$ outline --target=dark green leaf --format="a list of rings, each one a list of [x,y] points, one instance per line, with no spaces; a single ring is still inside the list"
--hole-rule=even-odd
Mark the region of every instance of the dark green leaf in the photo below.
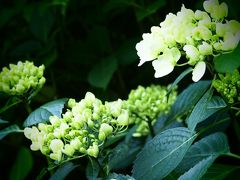
[[[17,132],[21,132],[21,130],[18,125],[14,124],[15,125],[12,125],[4,129],[0,130],[0,140],[4,138],[6,136],[11,133]]]
[[[240,166],[233,166],[218,164],[213,164],[208,170],[204,176],[203,175],[202,180],[225,180],[228,175],[234,171],[238,169],[240,169]]]
[[[89,180],[93,180],[97,179],[100,169],[99,165],[97,161],[98,160],[90,157],[89,159],[91,160],[89,161],[87,166],[86,175],[88,179]]]
[[[189,68],[182,72],[171,85],[169,89],[168,90],[168,95],[173,89],[173,87],[174,89],[176,85],[188,74],[194,70],[190,67]]]
[[[221,109],[221,108],[226,107],[226,103],[215,97],[212,100],[213,89],[209,89],[199,101],[194,108],[192,112],[187,120],[187,124],[189,129],[191,130],[195,130],[197,124],[203,121],[209,117],[213,114]],[[210,103],[210,108],[208,108],[209,106],[209,101]]]
[[[223,54],[214,58],[215,68],[219,73],[227,73],[225,72],[231,73],[236,69],[240,67],[240,43],[237,48],[231,53],[225,54]]]
[[[185,89],[177,98],[173,106],[172,107],[167,120],[166,123],[167,125],[167,122],[171,122],[173,120],[175,121],[178,117],[183,115],[189,112],[202,96],[208,88],[210,86],[211,82],[209,81],[200,81],[196,83],[194,83],[192,84]]]
[[[42,122],[46,122],[48,121],[50,116],[54,115],[60,117],[61,117],[62,109],[63,111],[64,106],[68,99],[66,98],[62,98],[64,99],[59,99],[45,104],[32,112],[27,118],[24,122],[23,125],[25,127],[31,126]]]
[[[206,173],[208,168],[210,167],[213,162],[214,162],[215,158],[214,156],[210,156],[204,159],[199,162],[193,167],[181,176],[180,175],[179,180],[187,180],[191,179],[198,180]]]
[[[103,60],[99,63],[96,64],[91,70],[88,76],[88,82],[93,86],[98,87],[104,89],[107,87],[111,79],[113,74],[117,68],[117,61],[115,57],[110,57],[108,58]]]
[[[136,16],[137,16],[137,20],[140,21],[156,12],[157,10],[166,5],[166,0],[155,0],[157,1],[153,1],[151,4],[146,7],[137,9]]]
[[[70,162],[68,162],[66,163],[59,168],[57,170],[51,177],[49,180],[64,180],[67,175],[75,169],[78,165],[74,165],[74,163]]]
[[[1,113],[14,106],[22,102],[22,100],[17,97],[13,96],[14,97],[10,97],[10,98],[5,105],[1,108],[0,109],[0,113]]]
[[[138,154],[137,158],[134,163],[133,170],[133,177],[137,179],[161,179],[165,177],[173,170],[174,170],[183,158],[188,149],[196,137],[196,134],[186,128],[181,127],[175,128],[164,131],[156,136],[150,141],[146,144],[142,151]]]
[[[30,172],[33,166],[33,159],[30,150],[24,147],[21,147],[18,154],[16,158],[16,160],[11,170],[10,176],[10,180],[22,180],[26,179],[27,176]]]
[[[216,109],[220,109],[226,107],[227,105],[223,99],[219,96],[213,96],[209,102],[208,103],[207,108],[210,109],[208,108],[213,109],[211,108]]]
[[[112,179],[121,180],[136,180],[134,178],[128,175],[119,174],[113,173],[112,174],[111,173],[107,179],[108,180],[114,180]]]
[[[0,124],[4,124],[9,123],[9,122],[0,118]]]
[[[229,152],[229,147],[226,135],[220,132],[216,133],[215,133],[203,138],[199,141],[194,144],[190,147],[181,163],[180,163],[176,169],[176,172],[181,173],[185,172],[194,166],[199,162],[206,158],[210,157],[211,156],[215,158],[216,158],[221,155]]]

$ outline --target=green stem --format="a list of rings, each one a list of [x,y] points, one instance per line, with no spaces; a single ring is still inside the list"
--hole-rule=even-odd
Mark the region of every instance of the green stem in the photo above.
[[[149,122],[149,118],[147,116],[147,121],[150,133],[151,137],[153,138],[155,135],[153,127],[150,121]]]
[[[224,154],[224,155],[235,158],[240,160],[240,155],[239,155],[232,153],[228,153]]]
[[[26,109],[29,114],[33,111],[32,110],[28,102],[24,102],[25,109]]]

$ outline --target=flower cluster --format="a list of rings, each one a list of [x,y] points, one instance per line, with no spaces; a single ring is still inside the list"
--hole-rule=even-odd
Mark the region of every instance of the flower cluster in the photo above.
[[[44,65],[42,65],[38,67],[33,64],[33,62],[26,61],[24,62],[19,61],[17,64],[10,64],[9,67],[10,68],[4,67],[0,73],[0,92],[4,92],[11,95],[21,95],[26,93],[31,89],[41,88],[44,84],[46,80],[43,76],[44,69]]]
[[[138,125],[138,126],[135,133],[133,134],[135,137],[148,135],[149,133],[149,124],[154,125],[157,119],[161,113],[167,113],[171,106],[174,102],[176,98],[177,94],[176,90],[174,90],[167,96],[168,91],[166,87],[161,86],[157,85],[152,85],[150,86],[145,88],[141,86],[138,86],[138,88],[130,92],[127,102],[127,104],[129,111],[129,119],[130,123],[134,123]]]
[[[231,104],[240,101],[240,75],[238,71],[236,69],[233,74],[227,73],[225,75],[221,74],[219,74],[219,79],[213,80],[213,82],[212,83],[216,90],[224,97],[227,102]]]
[[[25,136],[32,141],[32,145],[30,147],[33,151],[40,150],[45,155],[50,157],[50,158],[59,162],[72,158],[84,155],[88,155],[94,157],[98,156],[100,149],[99,147],[104,143],[107,138],[121,132],[124,128],[128,126],[128,111],[123,108],[123,102],[119,100],[112,102],[107,102],[104,104],[91,93],[89,91],[80,102],[76,102],[73,98],[68,101],[68,108],[61,118],[54,116],[49,117],[50,124],[39,123],[38,126],[28,127],[24,129]]]
[[[188,64],[194,67],[192,80],[196,82],[205,74],[206,64],[205,62],[208,56],[213,56],[232,51],[237,47],[240,39],[240,22],[233,20],[228,21],[224,18],[228,15],[228,8],[226,3],[219,4],[218,0],[206,0],[203,5],[205,11],[196,10],[195,12],[182,6],[181,11],[176,14],[177,15],[171,13],[167,15],[165,20],[159,24],[161,26],[155,26],[151,28],[151,33],[147,33],[143,34],[143,40],[136,45],[137,53],[140,58],[139,66],[148,61],[152,61],[152,64],[155,70],[155,78],[162,77],[172,72],[177,63],[182,55],[186,55],[187,62],[182,64]]]

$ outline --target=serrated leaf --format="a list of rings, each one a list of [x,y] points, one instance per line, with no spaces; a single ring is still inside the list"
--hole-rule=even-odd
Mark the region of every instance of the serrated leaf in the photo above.
[[[210,156],[216,157],[216,158],[221,155],[229,152],[229,147],[226,135],[220,132],[219,132],[212,134],[203,138],[199,141],[195,143],[190,147],[182,161],[178,166],[176,169],[176,172],[181,173],[182,173],[188,170],[196,164],[202,160],[209,157]]]
[[[68,99],[66,98],[62,98],[64,99],[59,99],[45,104],[32,112],[27,118],[24,122],[23,125],[25,127],[31,126],[36,124],[46,122],[48,121],[50,116],[54,115],[60,118],[61,116],[62,111],[64,107],[64,106]]]
[[[95,161],[97,161],[97,159],[89,158],[90,160],[88,163],[87,167],[86,174],[88,180],[93,180],[97,179],[98,175],[100,171],[100,169],[99,164]]]
[[[146,144],[142,151],[138,154],[137,158],[134,163],[133,170],[133,177],[137,179],[161,179],[168,175],[173,169],[175,169],[178,164],[183,158],[188,149],[196,137],[195,133],[186,128],[180,127],[179,128],[175,128],[164,131],[156,136],[150,141]]]
[[[220,164],[213,164],[208,170],[204,176],[203,176],[201,180],[222,180],[226,179],[226,177],[234,171],[238,169],[240,169],[240,166],[232,166]]]
[[[88,81],[92,86],[104,89],[106,89],[106,88],[109,83],[111,79],[113,74],[117,68],[117,62],[116,58],[112,57],[110,57],[108,58],[103,60],[99,63],[95,64],[95,65],[91,70],[88,76]]]
[[[64,180],[67,175],[71,172],[77,167],[79,166],[77,165],[75,165],[75,164],[71,162],[68,162],[66,163],[59,168],[57,170],[50,178],[49,180]]]
[[[187,180],[191,179],[198,180],[205,174],[207,170],[211,165],[214,162],[215,158],[214,156],[210,156],[204,159],[199,162],[193,167],[181,176],[180,175],[179,180]]]
[[[194,83],[189,86],[181,93],[180,93],[172,107],[170,111],[168,119],[167,119],[165,124],[172,121],[173,120],[175,121],[176,118],[185,114],[190,111],[193,107],[195,105],[205,92],[207,90],[211,83],[210,81],[200,81],[196,83]]]
[[[109,175],[107,179],[108,180],[114,180],[112,179],[121,180],[136,180],[134,178],[128,175],[119,174],[115,173],[113,173]]]
[[[208,103],[207,108],[209,108],[212,109],[210,108],[217,109],[218,109],[226,107],[227,105],[223,99],[219,96],[213,96],[209,102]]]
[[[17,132],[21,132],[21,130],[18,125],[14,124],[15,125],[12,125],[4,129],[0,130],[0,140],[1,140],[6,136],[11,133]]]
[[[240,43],[237,48],[232,52],[227,54],[223,54],[214,58],[215,69],[220,73],[227,73],[225,72],[232,73],[236,68],[237,70],[240,66]]]
[[[10,180],[22,180],[26,179],[27,176],[30,172],[33,166],[33,158],[31,154],[30,150],[24,147],[21,147],[16,158],[16,160],[11,170],[10,176]]]
[[[208,108],[209,104],[209,102],[211,102],[210,106],[215,105],[216,98],[213,98],[213,101],[212,99],[213,89],[209,89],[203,96],[196,105],[193,110],[186,122],[187,122],[188,128],[191,130],[195,130],[197,124],[203,121],[209,117],[213,114],[220,110],[220,109],[225,107],[226,105],[224,101],[219,101],[216,103],[224,103],[222,104],[216,104],[215,108]]]

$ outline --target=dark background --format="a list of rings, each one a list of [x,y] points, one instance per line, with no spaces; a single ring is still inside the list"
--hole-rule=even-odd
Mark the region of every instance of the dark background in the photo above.
[[[184,68],[175,68],[174,72],[167,76],[160,79],[155,79],[153,75],[154,71],[150,63],[146,63],[140,67],[137,66],[139,60],[135,48],[136,43],[140,41],[143,33],[150,32],[151,26],[157,26],[165,17],[170,12],[175,13],[181,9],[182,2],[188,8],[195,10],[202,9],[202,1],[180,0],[63,0],[41,0],[36,1],[32,0],[0,0],[0,68],[6,66],[10,63],[15,63],[20,60],[24,61],[27,60],[33,61],[36,65],[44,64],[46,68],[44,76],[46,77],[47,81],[40,93],[34,98],[31,104],[32,108],[36,108],[45,103],[58,98],[69,97],[79,100],[84,97],[85,93],[89,91],[93,92],[97,97],[103,100],[114,100],[118,98],[126,99],[130,90],[135,88],[139,85],[147,86],[153,83],[158,84],[166,85],[174,81]],[[22,135],[14,134],[0,142],[0,179],[7,179],[12,166],[13,166],[19,147],[23,144],[28,147],[29,143]],[[5,114],[0,114],[2,118],[12,122],[17,122],[20,126],[27,116],[27,114],[22,106],[7,111]],[[33,153],[34,157],[34,169],[28,177],[31,178],[35,177],[46,164],[44,157],[39,153]],[[239,0],[226,0],[229,7],[229,14],[228,19],[234,19],[239,20],[240,15]],[[191,83],[191,75],[188,75],[180,85],[179,90],[185,88],[187,84]]]

